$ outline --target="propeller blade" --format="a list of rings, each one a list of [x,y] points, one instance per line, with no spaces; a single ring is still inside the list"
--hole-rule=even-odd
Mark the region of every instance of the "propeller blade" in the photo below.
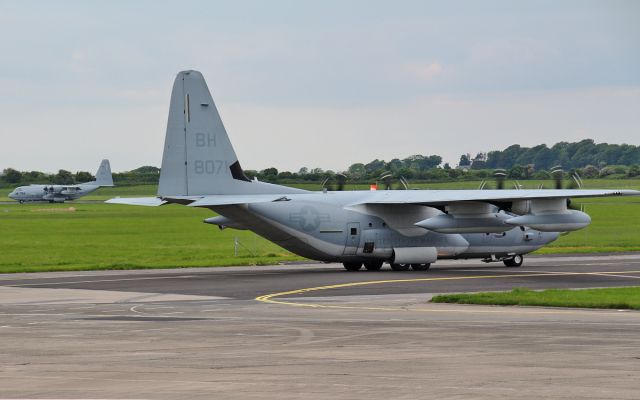
[[[572,176],[573,181],[575,185],[578,189],[581,189],[583,184],[583,182],[581,178],[577,172],[574,172]]]
[[[409,187],[408,182],[404,176],[400,176],[400,178],[399,180],[403,190],[409,190]]]

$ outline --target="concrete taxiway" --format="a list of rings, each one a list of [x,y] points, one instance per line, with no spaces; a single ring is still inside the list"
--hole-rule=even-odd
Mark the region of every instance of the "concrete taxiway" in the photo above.
[[[520,269],[470,262],[440,262],[427,272],[345,272],[340,265],[306,264],[284,266],[136,271],[111,271],[0,275],[0,398],[184,398],[278,399],[475,398],[599,398],[637,399],[640,386],[640,312],[630,311],[444,305],[427,303],[433,293],[530,288],[640,286],[640,255],[528,258]]]

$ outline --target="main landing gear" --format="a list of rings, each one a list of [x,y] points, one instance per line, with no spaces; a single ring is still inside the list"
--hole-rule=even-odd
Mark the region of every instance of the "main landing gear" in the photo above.
[[[360,262],[344,262],[343,264],[344,268],[348,271],[356,271],[360,270],[363,264]]]
[[[375,261],[368,261],[364,262],[364,267],[369,271],[378,271],[382,268],[383,264],[383,261],[377,261],[373,260]]]
[[[364,264],[365,269],[369,271],[379,271],[383,265],[383,261],[374,260],[363,262],[344,262],[343,264],[344,268],[348,271],[357,271],[361,269]],[[430,263],[408,264],[397,264],[394,263],[390,264],[392,271],[407,271],[411,269],[415,271],[427,271],[430,267]]]
[[[415,271],[427,271],[430,267],[430,263],[415,263],[413,264],[391,264],[391,269],[395,271],[406,271],[410,269],[410,268]]]
[[[383,261],[371,260],[373,261],[368,261],[364,262],[364,267],[369,271],[379,271],[383,265]],[[360,270],[363,265],[363,262],[344,262],[343,264],[344,268],[348,271],[356,271]]]
[[[512,257],[504,259],[503,262],[504,263],[506,267],[519,267],[522,265],[523,261],[523,256],[521,255],[516,255]]]

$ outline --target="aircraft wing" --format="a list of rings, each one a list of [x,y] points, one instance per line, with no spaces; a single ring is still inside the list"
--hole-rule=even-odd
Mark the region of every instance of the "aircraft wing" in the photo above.
[[[197,196],[180,196],[158,197],[126,198],[114,198],[106,201],[106,203],[113,204],[118,204],[144,206],[157,206],[176,203],[193,207],[201,207],[218,206],[239,204],[256,203],[279,201],[289,201],[286,195],[279,194],[277,195],[219,195]]]
[[[432,205],[437,206],[460,202],[510,202],[520,200],[571,198],[622,196],[640,196],[640,191],[632,190],[600,190],[578,189],[560,189],[556,190],[544,189],[536,190],[438,190],[372,191],[370,195],[365,196],[349,205],[352,206],[370,204],[403,204]]]
[[[105,203],[114,204],[132,205],[141,206],[160,206],[169,202],[157,197],[128,198],[122,198],[118,197],[105,201]]]

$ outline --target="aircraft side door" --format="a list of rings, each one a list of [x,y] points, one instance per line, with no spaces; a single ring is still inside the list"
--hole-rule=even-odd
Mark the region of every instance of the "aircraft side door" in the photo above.
[[[357,222],[347,223],[347,231],[345,247],[344,254],[347,255],[355,255],[359,246],[360,240],[360,223]]]

